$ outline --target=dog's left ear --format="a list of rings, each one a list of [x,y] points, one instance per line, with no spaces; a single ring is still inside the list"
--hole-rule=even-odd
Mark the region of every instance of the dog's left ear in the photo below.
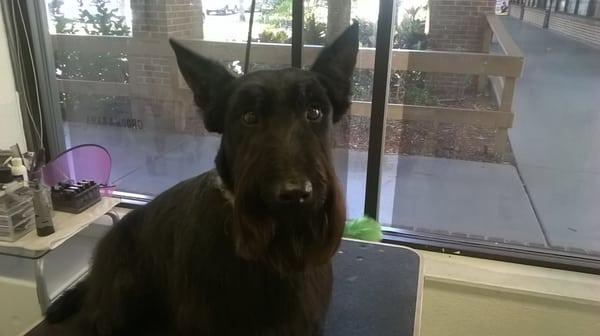
[[[352,25],[345,30],[332,44],[324,48],[313,65],[311,70],[319,75],[320,79],[327,89],[329,95],[332,102],[334,111],[333,120],[335,122],[339,121],[343,115],[348,109],[351,103],[351,98],[352,76],[356,61],[359,41],[358,38],[359,28],[358,24],[355,20]]]
[[[222,100],[218,98],[227,84],[231,82],[234,78],[223,66],[215,61],[199,55],[184,46],[179,42],[171,38],[169,41],[175,53],[177,61],[180,71],[194,95],[194,100],[201,110],[205,126],[208,131],[213,132],[223,133],[224,125],[224,118],[223,107],[217,104]]]

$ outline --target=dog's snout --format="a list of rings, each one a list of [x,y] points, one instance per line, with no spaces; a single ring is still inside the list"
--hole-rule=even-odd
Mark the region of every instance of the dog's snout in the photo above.
[[[296,181],[291,180],[281,183],[276,189],[276,198],[279,203],[291,204],[300,203],[304,203],[310,200],[312,196],[313,190],[312,184],[309,180],[300,181]]]

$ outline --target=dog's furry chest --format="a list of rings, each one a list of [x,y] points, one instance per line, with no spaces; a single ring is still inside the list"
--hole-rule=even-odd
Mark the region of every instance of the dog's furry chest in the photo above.
[[[241,259],[235,254],[232,240],[228,232],[233,200],[228,197],[214,171],[186,182],[175,188],[174,194],[159,199],[146,210],[145,219],[153,215],[152,223],[161,223],[145,234],[155,236],[159,231],[164,236],[173,238],[163,240],[164,248],[149,253],[157,253],[151,260],[162,260],[160,254],[172,247],[171,257],[163,264],[160,277],[164,282],[156,287],[169,287],[168,295],[174,319],[194,321],[194,325],[183,326],[183,330],[218,330],[218,335],[311,335],[324,316],[330,296],[332,276],[330,264],[310,267],[304,270],[281,275],[263,263]],[[185,195],[189,199],[185,203],[176,199],[175,195]],[[176,223],[172,216],[177,213],[185,214]],[[172,232],[164,232],[165,225],[170,225]],[[182,306],[192,311],[182,313]],[[182,314],[195,317],[177,317]],[[231,322],[234,315],[236,322]]]

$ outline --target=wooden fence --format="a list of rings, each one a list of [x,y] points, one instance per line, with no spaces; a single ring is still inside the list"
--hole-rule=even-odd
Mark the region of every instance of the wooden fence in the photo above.
[[[437,51],[393,50],[391,69],[399,71],[414,71],[474,75],[478,76],[478,89],[484,91],[490,81],[499,106],[499,111],[480,110],[464,108],[421,106],[398,104],[389,104],[387,115],[389,120],[427,121],[477,125],[496,129],[496,152],[502,154],[506,152],[507,136],[507,129],[512,127],[513,118],[512,103],[516,79],[521,75],[523,64],[523,57],[521,52],[496,16],[488,15],[485,19],[484,36],[482,43],[483,53]],[[176,68],[174,56],[166,40],[155,41],[124,37],[52,35],[54,47],[61,50],[76,50],[91,54],[122,51],[128,54],[130,71],[135,65],[130,63],[137,57],[159,57],[168,58],[171,70],[170,79],[175,84],[168,88],[159,85],[133,81],[129,84],[108,82],[99,82],[80,80],[58,80],[59,89],[66,92],[112,96],[149,97],[156,99],[174,100],[179,98],[192,99]],[[183,42],[190,48],[205,56],[225,61],[243,60],[245,43],[223,42],[187,39]],[[252,47],[251,62],[279,66],[289,66],[291,45],[282,44],[255,43]],[[357,60],[357,69],[373,69],[375,50],[371,48],[360,48]],[[370,102],[355,101],[351,109],[351,115],[370,116]],[[303,62],[308,65],[312,63],[320,51],[321,46],[305,46],[303,52]],[[489,54],[493,36],[500,44],[504,54]]]

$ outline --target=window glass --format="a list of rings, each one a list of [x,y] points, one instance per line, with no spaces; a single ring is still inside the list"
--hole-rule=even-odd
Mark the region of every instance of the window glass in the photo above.
[[[566,12],[570,14],[574,14],[575,13],[576,1],[577,0],[570,0],[567,5]]]
[[[60,103],[67,148],[90,142],[107,147],[113,158],[111,181],[118,190],[142,194],[155,195],[182,180],[212,168],[214,159],[220,140],[217,134],[207,132],[194,105],[191,93],[179,73],[174,56],[168,43],[168,37],[176,38],[203,55],[220,61],[232,74],[239,75],[243,72],[244,46],[247,36],[250,1],[156,1],[150,2],[135,0],[47,0],[48,28],[51,38],[56,65],[56,77],[60,94]],[[291,33],[291,12],[287,2],[258,1],[253,32],[254,48],[250,71],[288,66],[290,61],[289,37]],[[261,52],[260,45],[267,42],[281,44],[270,46],[268,52]]]
[[[600,196],[599,166],[596,152],[596,115],[600,54],[579,39],[593,45],[593,28],[586,30],[573,20],[556,25],[551,17],[548,31],[509,15],[485,18],[484,14],[494,12],[494,2],[464,10],[463,5],[450,1],[409,0],[396,2],[392,41],[387,118],[382,140],[384,153],[380,169],[378,220],[391,232],[554,250],[591,255],[600,255],[597,201]],[[179,73],[167,38],[175,38],[196,51],[221,62],[232,74],[242,75],[249,16],[249,1],[229,1],[47,0],[48,26],[54,53],[56,78],[67,147],[93,142],[108,148],[113,158],[112,182],[118,190],[154,196],[179,181],[212,168],[220,137],[206,130],[193,103],[192,95]],[[303,67],[309,67],[322,47],[333,40],[353,19],[358,21],[360,49],[353,79],[352,106],[348,114],[335,126],[335,167],[346,193],[349,219],[364,214],[373,86],[378,7],[372,0],[308,0],[304,2]],[[291,61],[292,0],[257,0],[250,71],[288,67]],[[558,0],[558,10],[574,13],[576,1]],[[578,13],[583,16],[591,2],[580,0]],[[508,34],[488,35],[491,29],[501,33],[503,26]],[[524,56],[511,47],[511,38]],[[568,61],[569,67],[555,67]]]
[[[578,15],[587,16],[588,12],[588,9],[590,4],[590,0],[580,0],[579,3],[578,11],[577,13]]]

